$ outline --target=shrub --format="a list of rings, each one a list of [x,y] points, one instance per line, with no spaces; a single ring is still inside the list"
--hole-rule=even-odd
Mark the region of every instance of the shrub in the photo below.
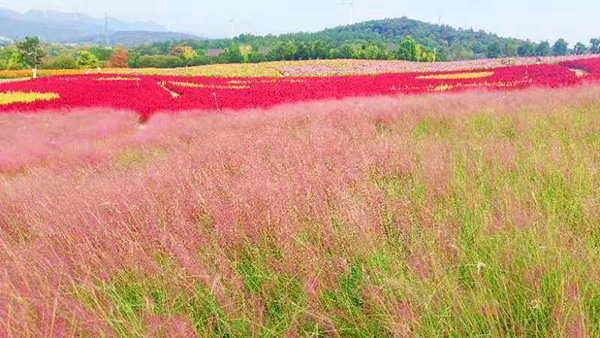
[[[97,57],[93,54],[90,52],[86,50],[79,50],[78,53],[77,64],[78,68],[80,68],[85,69],[98,67],[98,63],[99,61]]]

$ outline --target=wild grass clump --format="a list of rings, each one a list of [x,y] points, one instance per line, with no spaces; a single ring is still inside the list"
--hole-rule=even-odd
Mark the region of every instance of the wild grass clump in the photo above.
[[[279,107],[271,111],[213,115],[191,113],[178,116],[156,115],[140,129],[134,114],[107,112],[0,116],[0,336],[15,337],[69,336],[172,337],[594,337],[600,335],[600,156],[600,87],[504,93],[466,93],[435,96],[357,99]]]

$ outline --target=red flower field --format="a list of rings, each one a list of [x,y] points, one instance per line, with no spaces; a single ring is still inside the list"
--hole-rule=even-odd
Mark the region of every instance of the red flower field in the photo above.
[[[158,111],[171,112],[190,110],[225,111],[257,108],[266,109],[280,104],[352,97],[365,97],[387,95],[451,92],[475,89],[506,91],[531,87],[560,87],[577,85],[589,80],[600,80],[600,59],[596,58],[549,65],[522,66],[499,68],[493,70],[437,73],[414,73],[335,77],[259,78],[217,78],[195,77],[91,75],[57,76],[28,81],[0,84],[0,95],[27,95],[33,93],[50,96],[40,100],[30,99],[0,101],[0,112],[54,110],[68,110],[72,108],[101,107],[135,111],[145,119]],[[584,71],[584,77],[572,70]]]

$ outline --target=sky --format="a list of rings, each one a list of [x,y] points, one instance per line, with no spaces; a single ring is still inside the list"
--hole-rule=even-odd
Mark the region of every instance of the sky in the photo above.
[[[32,9],[77,12],[100,16],[106,12],[113,17],[134,20],[150,20],[168,27],[173,31],[187,32],[213,38],[229,37],[231,17],[234,22],[234,34],[249,33],[258,35],[305,31],[316,31],[326,28],[351,23],[350,6],[342,4],[345,0],[138,0],[0,0],[0,6],[22,12]],[[579,41],[589,42],[590,38],[600,36],[600,0],[501,0],[455,0],[451,1],[433,0],[354,0],[353,15],[355,22],[404,16],[433,23],[442,23],[457,27],[481,29],[504,36],[528,39],[533,41],[548,40],[554,41],[562,36],[572,43]]]

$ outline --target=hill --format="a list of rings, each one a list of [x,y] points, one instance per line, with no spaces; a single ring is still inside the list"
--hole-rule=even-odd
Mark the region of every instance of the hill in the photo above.
[[[498,35],[480,30],[454,28],[448,25],[432,24],[403,17],[380,20],[375,20],[349,25],[335,27],[312,33],[301,32],[303,33],[284,34],[276,36],[270,35],[259,37],[248,35],[241,35],[235,39],[241,43],[250,43],[262,45],[270,45],[286,40],[306,42],[320,40],[327,42],[335,48],[339,48],[345,44],[361,44],[369,42],[379,42],[389,44],[397,44],[405,37],[409,36],[413,38],[420,44],[438,52],[443,59],[450,60],[455,60],[481,58],[488,56],[498,57],[503,56],[516,56],[518,47],[529,42],[519,39],[498,37]],[[494,53],[498,55],[490,55],[490,49],[501,48]]]

